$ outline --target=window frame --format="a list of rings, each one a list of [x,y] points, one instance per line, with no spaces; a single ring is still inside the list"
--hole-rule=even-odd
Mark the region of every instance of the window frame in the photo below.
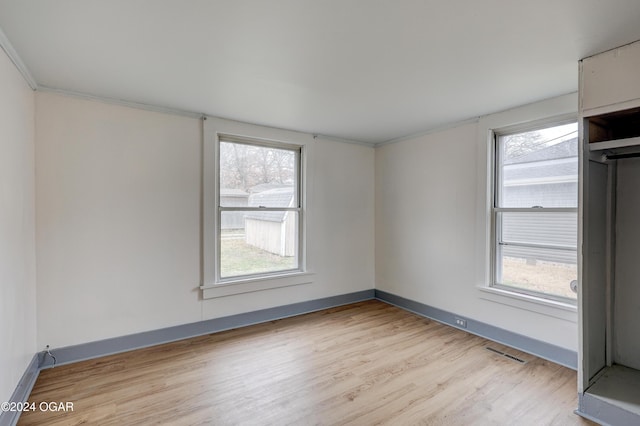
[[[502,222],[498,217],[502,213],[572,213],[578,216],[578,206],[572,207],[500,207],[500,196],[502,183],[500,137],[559,126],[572,123],[578,124],[576,118],[572,116],[549,120],[545,120],[529,123],[523,126],[514,126],[497,129],[491,129],[490,134],[491,143],[490,154],[490,169],[491,173],[490,180],[491,195],[490,200],[490,254],[489,283],[488,288],[512,294],[519,295],[543,302],[553,302],[565,305],[577,306],[577,298],[569,298],[558,295],[526,289],[501,283],[501,250],[505,243],[501,241],[502,231]],[[547,248],[570,251],[575,250],[577,257],[578,243],[576,238],[576,247],[548,246]],[[543,248],[543,244],[530,243],[532,244],[518,243],[520,245],[528,247]],[[578,183],[579,177],[579,170],[576,177]]]
[[[201,206],[199,219],[200,241],[200,288],[202,299],[211,299],[280,288],[311,284],[315,281],[313,258],[310,242],[315,234],[310,213],[313,208],[313,197],[314,186],[310,184],[314,171],[315,136],[310,134],[268,127],[203,115],[201,122],[202,141],[201,152]],[[220,135],[236,137],[242,140],[276,144],[291,147],[300,147],[299,184],[300,197],[299,202],[304,220],[299,222],[299,253],[298,270],[293,270],[261,275],[232,277],[220,282],[217,261],[219,251],[217,233],[219,217],[216,206],[219,201],[218,185],[219,173],[218,147]]]
[[[303,165],[304,146],[296,144],[247,137],[224,133],[216,133],[215,157],[216,161],[215,197],[216,219],[215,231],[216,245],[215,268],[215,284],[223,284],[274,277],[278,277],[305,272],[303,249],[305,216],[303,207],[305,198]],[[261,212],[272,211],[276,212],[285,211],[293,211],[297,213],[297,242],[296,259],[297,267],[269,272],[237,275],[226,277],[222,276],[221,250],[222,236],[222,213],[226,211],[252,211]],[[221,205],[221,183],[220,147],[223,142],[240,144],[291,151],[295,153],[295,198],[297,202],[295,207],[226,207]]]

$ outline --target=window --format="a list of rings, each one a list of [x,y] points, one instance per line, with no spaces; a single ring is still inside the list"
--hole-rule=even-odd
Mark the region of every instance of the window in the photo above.
[[[302,146],[219,135],[218,151],[216,204],[217,212],[217,283],[243,278],[250,278],[280,274],[288,272],[302,271],[301,238],[303,215],[302,203],[301,166]]]
[[[492,286],[501,289],[575,304],[576,294],[572,287],[577,279],[577,213],[578,181],[578,153],[577,122],[564,124],[516,133],[504,133],[496,132],[494,152],[495,164],[492,218],[493,250]]]
[[[313,186],[307,186],[308,176],[313,176],[313,154],[315,138],[311,135],[205,116],[202,122],[202,153],[201,280],[200,287],[203,299],[217,298],[246,293],[312,284],[314,280],[312,257],[308,255],[310,222],[307,213],[313,201]]]

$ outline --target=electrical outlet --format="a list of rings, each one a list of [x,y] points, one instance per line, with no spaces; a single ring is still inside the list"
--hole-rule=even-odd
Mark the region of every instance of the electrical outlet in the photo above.
[[[46,346],[43,352],[44,354],[44,356],[45,360],[48,355],[51,358],[53,362],[52,368],[53,366],[54,368],[57,362],[57,361],[56,357],[52,354],[51,350],[50,345],[46,345]]]
[[[467,321],[464,319],[457,317],[455,317],[455,324],[459,327],[463,328],[467,328]]]

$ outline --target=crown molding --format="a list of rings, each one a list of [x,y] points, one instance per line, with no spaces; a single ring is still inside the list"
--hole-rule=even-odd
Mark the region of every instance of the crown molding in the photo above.
[[[196,112],[144,103],[140,102],[135,102],[122,99],[108,97],[61,89],[40,85],[37,89],[38,92],[58,94],[64,96],[83,99],[103,103],[117,105],[137,109],[174,115],[190,117],[191,118],[201,118],[205,116],[204,114]]]
[[[461,126],[469,124],[474,124],[479,122],[480,117],[474,117],[469,119],[456,121],[427,129],[423,131],[392,139],[387,141],[376,143],[374,147],[381,147],[386,145],[393,144],[405,141],[414,139],[432,134],[437,133],[455,128]]]
[[[51,87],[43,85],[39,85],[36,91],[46,93],[53,93],[65,96],[72,97],[138,109],[187,117],[196,118],[201,118],[205,117],[212,118],[217,118],[229,121],[247,124],[254,124],[224,117],[173,108],[121,99],[90,94]],[[326,135],[306,132],[306,131],[276,127],[267,125],[260,125],[276,129],[310,134],[317,140],[322,140],[350,144],[360,145],[374,148],[375,144],[363,141],[352,140]]]
[[[6,35],[0,27],[0,46],[5,52],[9,58],[23,77],[32,90],[38,90],[38,85],[28,69],[16,51],[13,47]]]

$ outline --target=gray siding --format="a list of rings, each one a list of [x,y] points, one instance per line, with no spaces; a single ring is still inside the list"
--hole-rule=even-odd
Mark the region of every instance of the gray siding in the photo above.
[[[535,184],[515,186],[508,186],[503,189],[503,207],[526,207],[541,206],[549,208],[552,207],[577,207],[578,203],[578,183],[576,177],[576,182],[568,182],[545,184]]]
[[[536,206],[549,207],[576,208],[578,204],[578,148],[577,137],[511,159],[505,163],[503,170],[503,183],[500,203],[501,207],[530,208]],[[570,250],[522,247],[516,246],[503,246],[502,255],[509,257],[572,264],[577,264],[577,253],[575,249],[577,242],[577,213],[550,213],[537,211],[530,213],[502,213],[502,239],[506,242],[537,244],[575,248]]]
[[[503,213],[503,241],[575,247],[577,239],[577,214],[573,213]],[[503,251],[504,256],[574,264],[578,261],[576,251],[533,248],[510,246],[504,246]]]

